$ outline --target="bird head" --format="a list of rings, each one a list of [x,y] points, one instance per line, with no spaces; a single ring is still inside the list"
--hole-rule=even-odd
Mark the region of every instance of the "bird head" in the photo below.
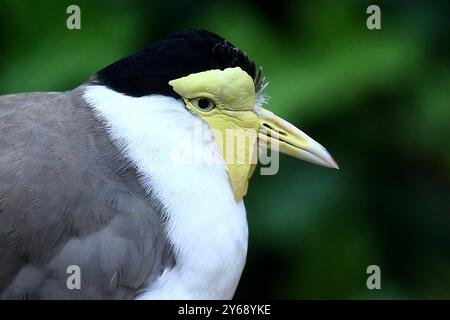
[[[261,68],[257,74],[255,64],[248,59],[247,55],[226,40],[212,33],[200,29],[167,36],[142,53],[123,59],[99,72],[95,81],[132,96],[139,97],[152,94],[163,94],[181,100],[188,111],[206,123],[213,133],[216,143],[226,165],[231,186],[236,202],[240,202],[247,191],[249,180],[256,166],[258,155],[262,149],[268,149],[319,165],[332,168],[339,168],[336,163],[324,147],[290,123],[263,107],[265,100],[262,92],[266,85]]]

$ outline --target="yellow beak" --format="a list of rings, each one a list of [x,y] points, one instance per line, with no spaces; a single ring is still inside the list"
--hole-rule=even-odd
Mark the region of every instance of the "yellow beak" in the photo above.
[[[293,125],[269,111],[261,107],[258,112],[260,125],[258,133],[259,146],[263,148],[267,148],[319,165],[335,169],[339,169],[337,164],[327,150],[321,145]]]
[[[337,165],[325,148],[291,124],[275,115],[271,112],[260,107],[255,108],[256,95],[253,79],[244,71],[240,67],[221,70],[210,70],[192,74],[188,76],[172,80],[169,83],[178,94],[184,99],[186,108],[204,120],[212,130],[226,164],[231,185],[236,202],[240,202],[246,194],[250,177],[255,169],[257,157],[253,157],[257,139],[259,146],[285,153],[294,157],[327,167],[339,169]],[[200,97],[206,98],[214,102],[215,108],[205,111],[195,106],[193,102]],[[244,143],[234,143],[234,135],[229,139],[228,132],[235,133]],[[244,155],[244,161],[239,161],[239,155]]]

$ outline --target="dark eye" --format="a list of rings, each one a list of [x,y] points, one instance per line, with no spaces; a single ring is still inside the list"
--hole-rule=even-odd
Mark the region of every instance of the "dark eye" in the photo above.
[[[192,102],[194,106],[203,111],[208,111],[212,110],[215,106],[214,102],[210,99],[206,98],[201,97],[203,98],[197,98],[192,100],[191,102]]]

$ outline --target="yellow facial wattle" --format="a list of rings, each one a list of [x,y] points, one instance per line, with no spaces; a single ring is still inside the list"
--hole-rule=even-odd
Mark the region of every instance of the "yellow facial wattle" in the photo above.
[[[338,166],[326,149],[293,125],[260,106],[255,108],[256,95],[253,79],[239,67],[222,70],[210,70],[189,75],[169,82],[175,92],[179,94],[183,99],[187,108],[206,122],[211,130],[226,165],[231,186],[236,202],[240,202],[248,190],[248,182],[255,169],[257,161],[258,148],[269,148],[309,162],[337,169]],[[206,108],[202,108],[200,104],[201,99]]]
[[[256,165],[257,137],[259,126],[258,116],[253,110],[256,98],[253,79],[238,67],[222,70],[212,70],[193,74],[169,82],[175,91],[183,97],[187,108],[206,122],[213,133],[220,152],[226,164],[234,196],[237,202],[241,201],[248,188],[248,181]],[[215,108],[208,111],[203,111],[193,105],[192,100],[200,97],[209,99],[214,102]]]

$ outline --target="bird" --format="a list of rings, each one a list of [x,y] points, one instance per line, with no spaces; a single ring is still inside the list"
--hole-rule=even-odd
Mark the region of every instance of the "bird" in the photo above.
[[[0,97],[0,299],[134,299],[138,300],[169,299],[233,299],[246,262],[248,239],[247,215],[244,203],[250,177],[254,173],[258,156],[264,151],[279,152],[336,170],[338,166],[324,147],[296,127],[267,109],[266,77],[245,52],[215,33],[198,28],[170,33],[143,50],[114,62],[97,72],[84,83],[69,91],[9,94]],[[220,143],[229,132],[242,132],[246,143]],[[243,161],[229,161],[228,155],[235,156],[240,152],[247,158]]]

